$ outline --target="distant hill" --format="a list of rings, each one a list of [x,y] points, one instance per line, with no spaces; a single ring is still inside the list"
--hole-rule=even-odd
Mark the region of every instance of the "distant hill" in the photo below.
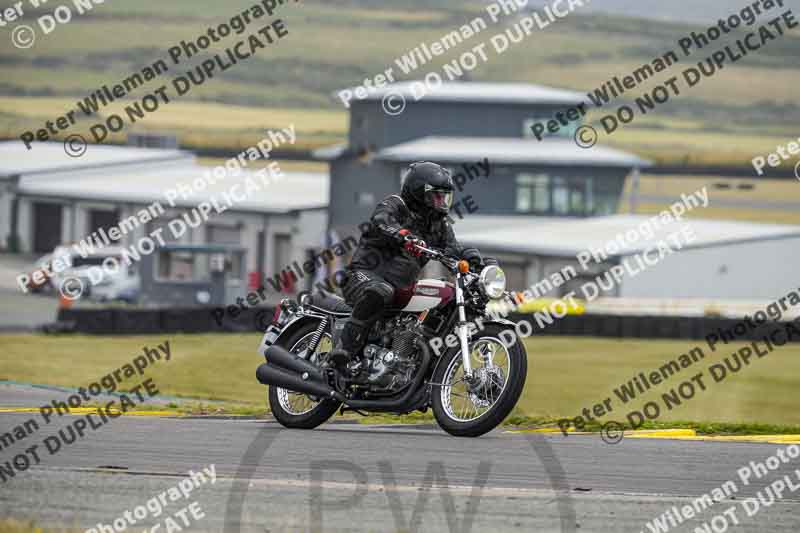
[[[238,145],[260,125],[267,126],[260,113],[272,116],[272,126],[286,126],[285,116],[305,122],[303,138],[309,146],[343,139],[346,126],[345,107],[330,96],[337,90],[359,84],[394,66],[399,80],[418,79],[456,60],[477,44],[484,43],[491,54],[467,74],[473,81],[526,82],[590,92],[616,76],[623,77],[676,47],[677,40],[702,26],[747,4],[728,0],[592,0],[583,8],[544,29],[538,29],[499,55],[492,48],[490,38],[507,30],[519,17],[507,17],[407,75],[399,75],[395,60],[423,43],[433,43],[478,17],[485,17],[486,0],[306,0],[284,4],[277,12],[290,32],[286,38],[209,80],[135,127],[179,132],[182,141],[218,145],[221,139]],[[0,137],[12,137],[55,117],[104,84],[116,84],[158,59],[169,58],[167,50],[252,7],[258,0],[137,0],[99,3],[91,12],[38,37],[32,49],[16,49],[9,44],[9,28],[0,28],[0,70]],[[795,137],[800,110],[797,96],[800,85],[800,28],[719,72],[614,135],[609,141],[625,147],[637,147],[638,153],[654,159],[698,163],[698,146],[706,150],[706,162],[734,162],[744,165],[757,154]],[[137,99],[235,43],[246,34],[222,40],[128,96]],[[725,45],[720,40],[624,95],[615,105],[631,101]],[[24,23],[37,27],[35,17],[52,10],[52,2],[35,11],[27,4]],[[594,116],[613,111],[596,109]],[[787,6],[800,0],[784,0]],[[204,114],[202,106],[214,107]]]

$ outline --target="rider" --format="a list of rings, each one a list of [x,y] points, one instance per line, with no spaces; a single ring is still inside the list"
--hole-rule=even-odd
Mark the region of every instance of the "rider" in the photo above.
[[[452,178],[448,170],[433,162],[418,162],[410,165],[406,173],[400,195],[391,195],[378,204],[371,218],[368,229],[362,233],[358,247],[348,267],[348,277],[343,289],[345,300],[354,309],[345,324],[333,355],[341,361],[348,361],[360,356],[369,331],[387,306],[393,302],[396,289],[413,285],[427,260],[416,246],[430,246],[452,256],[460,257],[472,263],[482,263],[482,257],[476,248],[464,248],[458,243],[447,217],[453,201],[454,189]],[[366,366],[362,358],[354,371],[358,372]]]

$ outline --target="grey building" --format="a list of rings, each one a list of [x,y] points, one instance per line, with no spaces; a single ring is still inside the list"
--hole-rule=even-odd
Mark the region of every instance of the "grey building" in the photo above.
[[[412,161],[431,160],[451,167],[459,187],[456,197],[457,206],[470,205],[482,215],[494,215],[586,217],[616,213],[626,177],[649,163],[631,154],[597,146],[584,150],[575,144],[573,136],[580,124],[578,120],[542,141],[534,139],[530,128],[533,123],[553,118],[555,113],[583,103],[585,95],[575,92],[527,84],[455,82],[445,84],[416,100],[410,81],[371,91],[366,99],[351,102],[348,144],[317,150],[316,158],[330,162],[330,188],[329,225],[339,234],[352,234],[359,223],[367,220],[376,203],[386,196],[400,190],[402,170]],[[392,111],[400,101],[405,102],[401,114]],[[488,176],[481,174],[480,161],[489,167]],[[388,113],[384,108],[389,100],[393,104]]]
[[[326,174],[291,172],[262,176],[255,167],[214,180],[208,178],[213,168],[198,164],[194,155],[186,151],[97,145],[91,145],[81,159],[67,156],[61,143],[40,143],[30,152],[18,141],[0,142],[0,250],[39,255],[52,252],[59,245],[76,246],[85,243],[101,247],[106,244],[101,234],[110,233],[112,228],[120,234],[112,240],[135,256],[153,235],[173,246],[222,246],[246,249],[247,255],[231,255],[229,294],[234,295],[277,275],[295,263],[303,264],[311,253],[323,246],[326,218],[328,182]],[[158,254],[158,271],[162,281],[180,281],[178,277],[207,277],[208,271],[199,261],[189,264],[178,254]],[[311,280],[290,280],[283,283],[280,291],[270,286],[270,297],[279,297],[281,291],[291,293]],[[203,215],[202,206],[212,206]]]

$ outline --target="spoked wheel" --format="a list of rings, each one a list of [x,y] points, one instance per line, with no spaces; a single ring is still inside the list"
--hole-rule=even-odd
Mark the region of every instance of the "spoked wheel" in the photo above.
[[[432,401],[433,411],[439,425],[450,434],[458,436],[479,436],[491,430],[501,423],[512,410],[520,396],[526,379],[527,369],[526,355],[519,339],[509,348],[502,342],[500,334],[503,328],[498,325],[489,325],[470,341],[469,347],[473,379],[467,381],[460,349],[453,350],[444,355],[433,376],[433,382],[441,385],[433,388]]]
[[[268,391],[268,401],[273,415],[281,424],[288,428],[309,429],[315,428],[333,416],[341,404],[334,400],[320,398],[274,386],[269,386]],[[326,331],[321,338],[316,349],[313,353],[308,353],[309,345],[313,338],[316,329],[317,323],[311,323],[301,328],[284,342],[277,343],[290,352],[312,363],[317,363],[319,355],[332,351],[332,339]]]

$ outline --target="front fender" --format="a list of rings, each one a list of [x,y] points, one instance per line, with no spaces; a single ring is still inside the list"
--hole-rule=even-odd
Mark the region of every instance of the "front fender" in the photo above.
[[[509,319],[503,318],[492,318],[494,319],[484,321],[484,327],[487,325],[496,325],[508,327],[512,329],[517,337],[517,341],[520,345],[524,356],[527,360],[527,351],[524,343],[517,332],[517,324]]]
[[[494,324],[508,326],[515,328],[517,324],[512,321],[504,318],[496,318],[489,320],[485,320],[482,322],[486,325],[490,324]]]

